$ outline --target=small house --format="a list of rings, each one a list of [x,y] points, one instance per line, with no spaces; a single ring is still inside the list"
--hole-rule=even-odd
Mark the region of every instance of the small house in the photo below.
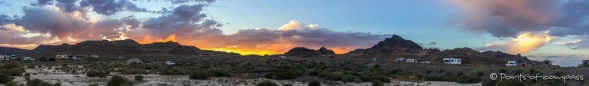
[[[394,61],[397,62],[405,62],[405,59],[403,58],[398,58]]]
[[[443,63],[446,64],[461,64],[461,59],[455,58],[443,58]]]
[[[406,63],[416,63],[416,59],[406,59]]]

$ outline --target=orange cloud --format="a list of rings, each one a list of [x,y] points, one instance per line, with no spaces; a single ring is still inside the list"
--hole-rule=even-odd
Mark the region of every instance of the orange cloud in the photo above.
[[[551,36],[546,34],[533,33],[529,32],[526,32],[519,35],[515,38],[510,41],[502,42],[497,42],[489,43],[484,47],[478,48],[478,50],[497,50],[506,52],[514,54],[527,54],[532,51],[538,50],[538,49],[554,39],[555,38]]]

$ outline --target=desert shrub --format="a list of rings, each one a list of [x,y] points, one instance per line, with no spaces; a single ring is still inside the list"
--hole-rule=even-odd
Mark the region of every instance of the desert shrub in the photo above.
[[[108,81],[106,86],[132,86],[133,83],[127,79],[121,76],[115,75],[110,78],[112,79]]]
[[[20,68],[10,68],[12,69],[8,70],[8,74],[9,74],[13,76],[22,76],[22,74],[26,71],[22,71],[24,70]]]
[[[293,86],[295,85],[289,84],[285,84],[282,86]]]
[[[447,72],[443,75],[446,76],[452,76],[452,73]]]
[[[203,71],[199,72],[194,72],[189,75],[189,79],[199,79],[203,80],[204,79],[209,79],[207,78],[212,76],[210,75],[214,75],[213,74],[207,71]]]
[[[30,76],[32,74],[28,73],[25,73],[24,76]]]
[[[433,70],[426,69],[425,72],[426,70],[426,74],[430,74],[432,71]]]
[[[373,86],[384,86],[383,82],[382,82],[378,80],[373,80],[372,85]]]
[[[59,83],[54,83],[53,86],[62,86],[61,83],[57,82]]]
[[[522,82],[518,80],[513,79],[510,79],[506,80],[502,80],[496,81],[495,85],[500,86],[525,86],[525,83]],[[556,85],[552,85],[550,86],[554,86]]]
[[[466,75],[462,72],[460,72],[455,75],[459,77],[460,76]]]
[[[134,75],[134,79],[137,81],[142,81],[144,77],[141,75],[136,75],[135,77]]]
[[[341,81],[345,83],[348,82],[354,82],[354,78],[355,79],[358,77],[351,75],[346,75],[342,76],[342,77]]]
[[[268,72],[265,76],[265,78],[280,79],[293,79],[298,77],[298,74],[293,71],[284,70],[282,69],[276,69],[272,70],[269,74]]]
[[[30,78],[31,77],[27,76],[25,78],[26,81],[30,80]]]
[[[388,73],[386,73],[382,71],[372,71],[370,72],[365,72],[360,75],[359,78],[363,80],[361,81],[368,81],[379,80],[383,82],[390,82],[390,80],[387,74]]]
[[[214,70],[210,70],[210,72],[214,74],[214,77],[229,77],[230,75],[228,71],[223,69],[216,69]]]
[[[498,70],[500,71],[498,72],[502,73],[506,73],[507,71],[507,69],[502,68]]]
[[[480,71],[478,73],[477,71],[477,76],[483,76],[484,74],[484,72]]]
[[[98,86],[100,85],[94,84],[90,84],[87,86]]]
[[[445,71],[444,69],[439,69],[438,72],[441,73]]]
[[[556,71],[554,71],[554,75],[559,76],[564,76],[566,74],[562,71],[558,70]]]
[[[326,75],[330,72],[326,71],[324,71],[318,74],[319,77],[325,77],[325,75]]]
[[[372,67],[376,69],[380,68],[380,65],[378,64],[376,64]]]
[[[423,79],[426,81],[454,81],[454,79],[453,78],[449,76],[443,76],[445,75],[440,76],[430,75],[429,76],[425,76]]]
[[[316,71],[312,71],[308,74],[310,75],[314,75],[316,76],[320,73]]]
[[[325,78],[329,80],[333,80],[338,81],[336,80],[341,80],[341,76],[343,76],[341,74],[333,73],[327,73],[329,74],[325,75]]]
[[[395,74],[403,72],[403,70],[399,69],[393,69],[389,71],[389,74]]]
[[[362,81],[362,79],[358,78],[354,79],[354,82],[357,83],[361,83]]]
[[[45,82],[39,79],[34,79],[32,80],[28,80],[26,83],[27,86],[53,86],[53,85],[47,82]]]
[[[321,86],[321,83],[317,81],[313,80],[315,81],[312,81],[308,82],[308,86]]]
[[[108,71],[103,71],[91,70],[87,72],[86,75],[86,76],[91,77],[99,77],[104,78],[111,73]]]
[[[496,86],[496,80],[493,80],[486,78],[482,81],[482,86]]]
[[[456,80],[457,83],[477,83],[481,81],[479,77],[472,77],[464,75],[462,76],[458,76]]]
[[[268,80],[264,80],[266,81],[259,82],[254,86],[277,86],[279,85],[275,83]]]
[[[517,69],[513,71],[511,71],[515,74],[519,74],[523,73],[523,70],[521,69]]]
[[[18,86],[16,82],[13,82],[12,81],[5,83],[4,86]]]
[[[0,73],[0,85],[2,83],[6,83],[12,81],[14,78],[12,76],[2,73]]]

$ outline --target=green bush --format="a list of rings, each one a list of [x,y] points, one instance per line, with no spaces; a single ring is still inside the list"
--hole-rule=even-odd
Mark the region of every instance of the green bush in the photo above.
[[[30,80],[30,78],[31,77],[27,76],[25,78],[26,81]]]
[[[26,76],[30,76],[32,74],[28,73],[23,74]]]
[[[342,77],[341,81],[345,83],[348,82],[354,82],[354,78],[355,79],[358,77],[351,75],[346,75],[342,76]]]
[[[505,80],[501,81],[502,80],[496,81],[495,85],[498,86],[525,86],[525,83],[522,82],[518,80],[512,79],[507,79],[509,80]],[[554,86],[556,85],[552,85],[550,86]]]
[[[362,79],[358,78],[354,79],[355,84],[356,83],[360,83],[363,82]]]
[[[28,80],[26,83],[27,86],[53,86],[53,85],[47,82],[45,82],[39,79],[34,79],[32,80]]]
[[[115,75],[110,78],[112,79],[108,81],[106,86],[132,86],[133,84],[132,82],[125,78],[121,76]]]
[[[91,77],[99,77],[104,78],[111,73],[108,71],[103,71],[91,70],[87,72],[86,75],[86,76]]]
[[[317,81],[310,81],[312,82],[308,82],[308,86],[321,86],[321,83]]]
[[[462,76],[458,76],[457,80],[456,78],[457,81],[455,82],[460,83],[477,83],[481,81],[479,77],[472,77],[464,75]]]
[[[310,75],[314,75],[316,76],[320,73],[316,71],[312,71],[308,74]]]
[[[443,75],[448,76],[452,76],[452,73],[447,72]]]
[[[196,72],[192,73],[189,75],[189,79],[202,79],[200,80],[208,79],[208,77],[213,77],[211,75],[213,74],[207,71],[202,71],[200,72]]]
[[[12,75],[13,76],[22,76],[22,74],[26,71],[22,71],[24,70],[20,68],[13,68],[9,70],[8,69],[8,74]]]
[[[496,80],[493,80],[486,78],[482,81],[482,86],[496,86]]]
[[[426,69],[426,74],[430,74],[432,71],[433,70]]]
[[[2,83],[6,83],[12,81],[14,78],[12,76],[2,73],[0,73],[0,85]]]
[[[389,71],[389,74],[395,74],[403,72],[403,70],[399,69],[391,69],[393,70]]]
[[[484,74],[484,72],[480,71],[478,73],[477,71],[477,76],[483,76]]]
[[[341,80],[341,76],[343,75],[339,74],[333,73],[329,73],[324,77],[329,80],[333,80],[336,81]]]
[[[16,82],[13,82],[12,81],[5,83],[4,86],[18,86]]]
[[[279,85],[275,83],[268,80],[264,80],[266,81],[259,82],[254,86],[277,86]]]
[[[460,72],[455,75],[459,77],[460,76],[466,75],[462,72]]]
[[[144,77],[141,75],[136,75],[135,77],[134,75],[134,79],[137,81],[142,81]]]
[[[90,84],[87,86],[98,86],[100,85],[94,84]]]
[[[54,86],[62,86],[61,83],[56,83],[54,84],[52,85]]]
[[[373,67],[373,68],[378,69],[380,68],[380,65],[379,64],[375,64]]]
[[[524,72],[523,71],[522,69],[517,69],[513,71],[514,74],[518,74],[518,75]]]
[[[268,72],[265,76],[265,78],[278,79],[293,79],[298,77],[298,74],[296,72],[288,70],[279,69],[276,69],[272,70],[269,74]]]
[[[320,75],[317,76],[321,77],[325,77],[325,75],[326,75],[330,72],[326,71],[324,71],[318,74]]]
[[[372,85],[373,86],[384,86],[383,82],[382,82],[379,80],[373,80]]]
[[[562,71],[558,70],[556,71],[554,71],[554,75],[559,76],[564,76],[566,74]]]
[[[502,73],[506,73],[507,71],[507,69],[502,68],[498,70],[500,71],[498,72]]]

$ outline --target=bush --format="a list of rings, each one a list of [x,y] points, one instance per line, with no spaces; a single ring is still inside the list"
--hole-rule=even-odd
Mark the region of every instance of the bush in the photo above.
[[[86,75],[86,76],[91,77],[99,77],[104,78],[111,73],[108,71],[103,71],[91,70],[87,72]]]
[[[26,85],[29,86],[53,86],[53,85],[47,82],[45,82],[39,79],[32,79],[34,80],[30,80],[26,82]]]
[[[22,71],[24,70],[20,68],[13,68],[9,70],[8,69],[8,74],[12,75],[13,76],[22,76],[22,74],[26,71]]]
[[[345,83],[348,82],[354,82],[354,78],[355,79],[358,77],[351,75],[346,75],[342,76],[342,77],[341,81]]]
[[[31,77],[27,76],[25,78],[26,81],[30,80],[30,78]]]
[[[30,76],[32,74],[28,73],[25,73],[24,76]]]
[[[125,78],[121,76],[115,75],[110,78],[112,79],[108,81],[106,86],[133,86],[132,83],[132,82]]]
[[[507,79],[509,80],[505,80],[501,81],[502,80],[496,81],[495,85],[500,86],[525,86],[525,83],[522,82],[518,80],[512,79]],[[553,84],[552,86],[554,86]]]
[[[264,80],[266,81],[259,82],[254,86],[277,86],[279,85],[275,83],[268,80]]]
[[[289,84],[285,84],[282,86],[293,86],[295,85]]]
[[[455,75],[459,77],[460,76],[466,75],[462,72],[460,72]]]
[[[478,73],[477,71],[477,76],[483,76],[484,74],[484,72],[480,71]]]
[[[52,85],[54,86],[62,86],[61,83],[56,83],[54,84]]]
[[[2,73],[0,73],[0,85],[2,83],[6,83],[12,81],[14,78],[12,76]]]
[[[355,84],[356,83],[360,83],[363,82],[362,79],[358,78],[354,79]]]
[[[310,75],[314,75],[316,76],[320,73],[316,71],[312,71],[308,74]]]
[[[308,86],[321,86],[320,82],[313,80],[315,81],[308,82]]]
[[[333,73],[329,73],[324,77],[329,80],[333,80],[336,81],[341,80],[341,76],[343,75],[339,74]]]
[[[383,82],[382,82],[379,80],[373,80],[372,85],[373,86],[384,86]]]
[[[16,82],[13,82],[12,81],[5,83],[4,86],[18,86]]]
[[[498,72],[502,73],[506,73],[507,71],[507,69],[502,68],[498,70],[500,71]]]
[[[452,73],[447,72],[443,75],[448,76],[452,76]]]
[[[98,86],[100,85],[94,84],[90,84],[87,86]]]
[[[325,75],[326,75],[330,72],[326,71],[324,71],[318,74],[320,75],[317,76],[321,77],[325,77]]]
[[[556,71],[554,71],[554,75],[559,76],[564,76],[566,74],[562,71],[558,70]]]
[[[430,74],[432,71],[433,70],[426,69],[426,74]]]
[[[212,73],[210,73],[207,71],[203,71],[201,72],[196,72],[192,73],[189,75],[189,79],[202,79],[200,80],[208,79],[208,77],[211,77]]]
[[[379,64],[375,64],[373,67],[373,68],[378,69],[380,68],[380,65]]]
[[[479,77],[475,77],[465,76],[458,76],[457,80],[456,78],[457,81],[455,82],[460,83],[477,83],[481,81]]]
[[[135,77],[134,75],[134,79],[137,81],[142,81],[144,77],[141,75],[136,75]]]
[[[515,74],[519,74],[523,73],[523,70],[521,69],[517,69],[512,72]]]

